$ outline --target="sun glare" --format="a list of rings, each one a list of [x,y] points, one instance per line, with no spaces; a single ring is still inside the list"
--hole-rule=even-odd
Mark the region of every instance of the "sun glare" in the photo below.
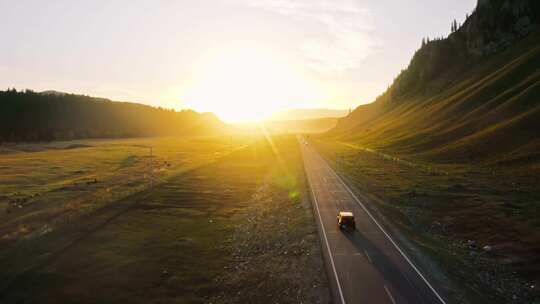
[[[316,106],[322,99],[324,95],[314,81],[310,81],[299,71],[293,68],[293,65],[276,54],[260,48],[229,48],[210,55],[198,69],[197,74],[181,96],[185,106],[201,111],[215,112],[221,119],[230,122],[238,122],[259,121],[264,119],[271,113],[293,107],[303,107]]]

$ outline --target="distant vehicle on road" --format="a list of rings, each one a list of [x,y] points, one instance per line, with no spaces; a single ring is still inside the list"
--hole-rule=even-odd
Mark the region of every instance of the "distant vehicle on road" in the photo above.
[[[341,211],[338,213],[337,220],[338,226],[340,230],[342,230],[348,228],[354,230],[356,229],[355,220],[354,216],[352,212]]]

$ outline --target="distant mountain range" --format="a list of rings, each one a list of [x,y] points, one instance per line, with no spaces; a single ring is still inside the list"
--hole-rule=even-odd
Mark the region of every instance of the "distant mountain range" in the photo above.
[[[332,129],[336,124],[339,118],[335,117],[327,117],[325,118],[303,119],[296,120],[266,121],[265,120],[262,124],[266,127],[268,131],[275,133],[322,133]]]
[[[12,89],[5,91],[0,91],[0,142],[39,141],[68,140],[86,138],[107,138],[170,135],[206,135],[222,133],[229,127],[211,113],[199,113],[190,110],[176,111],[127,102],[115,102],[108,99],[50,91],[38,93],[30,91],[18,92]]]
[[[349,110],[327,109],[319,109],[315,108],[313,109],[293,109],[277,112],[272,114],[267,120],[278,121],[283,121],[304,120],[324,118],[338,118],[346,116],[349,112]]]
[[[6,91],[0,91],[0,142],[41,141],[67,140],[89,138],[110,138],[169,135],[208,135],[232,132],[245,132],[246,126],[241,127],[225,124],[212,113],[200,113],[190,110],[174,111],[131,102],[118,102],[107,99],[67,93],[53,90],[35,92],[30,90],[20,91],[10,89]],[[282,133],[319,133],[327,131],[336,125],[338,117],[347,115],[348,110],[316,109],[294,109],[273,114],[264,124],[268,131]]]
[[[66,95],[69,93],[53,90],[47,90],[45,91],[39,92],[39,94],[46,95],[54,95],[61,96]]]
[[[472,14],[446,38],[425,40],[420,48],[414,55],[408,67],[397,76],[392,85],[371,104],[359,106],[349,115],[339,120],[336,127],[326,134],[326,136],[354,141],[363,146],[399,154],[446,162],[480,161],[502,163],[525,163],[540,162],[540,0],[481,0]]]
[[[310,109],[306,108],[304,109],[292,109],[274,113],[263,122],[268,131],[279,133],[323,133],[335,127],[338,119],[347,115],[351,111],[347,110],[329,109],[316,108]]]

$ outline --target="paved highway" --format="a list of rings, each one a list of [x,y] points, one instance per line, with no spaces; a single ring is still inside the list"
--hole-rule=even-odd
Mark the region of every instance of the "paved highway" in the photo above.
[[[399,246],[369,212],[351,190],[341,179],[311,145],[307,144],[303,138],[299,138],[306,172],[311,191],[313,206],[323,247],[325,261],[335,303],[387,303],[391,304],[412,303],[416,304],[427,303],[446,303],[428,280],[399,247]],[[357,231],[348,232],[339,230],[336,218],[338,211],[352,211],[355,215]]]

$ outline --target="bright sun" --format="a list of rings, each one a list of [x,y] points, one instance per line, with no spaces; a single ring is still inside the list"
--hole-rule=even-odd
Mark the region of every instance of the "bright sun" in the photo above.
[[[221,119],[230,122],[260,121],[274,112],[290,108],[297,108],[315,106],[322,100],[324,95],[314,81],[311,81],[298,70],[294,69],[291,63],[286,61],[275,53],[259,48],[228,48],[210,55],[198,69],[197,75],[193,78],[190,85],[183,91],[182,98],[185,106],[201,111],[208,111],[216,113]]]

